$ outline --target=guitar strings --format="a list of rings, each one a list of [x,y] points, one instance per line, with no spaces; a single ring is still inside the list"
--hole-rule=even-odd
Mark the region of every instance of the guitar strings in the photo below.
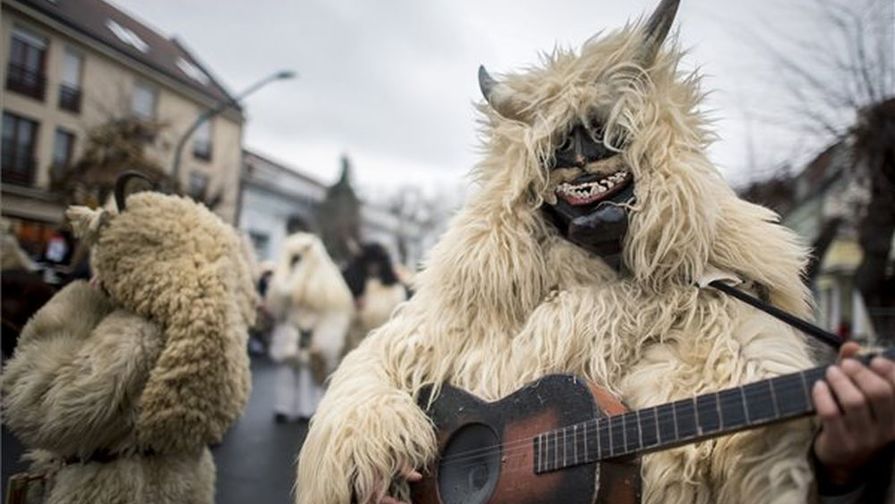
[[[781,419],[794,419],[814,412],[814,407],[810,390],[816,382],[822,380],[827,367],[820,367],[764,380],[771,388],[772,398],[779,392],[790,392],[799,388],[807,402],[806,406],[810,408],[785,416],[780,414],[778,406],[774,403],[775,416],[759,419],[752,423],[752,427],[759,427],[763,420],[773,421]],[[476,459],[481,455],[493,453],[503,453],[505,459],[515,458],[533,448],[533,440],[539,436],[547,436],[563,428],[561,427],[530,437],[523,438],[507,443],[502,443],[464,451],[442,459],[440,465],[452,465],[465,462],[469,467],[477,463],[467,461]],[[628,450],[625,423],[621,424],[623,445],[621,453],[616,454],[614,449],[608,456],[598,456],[598,458],[585,463],[595,462],[627,455],[663,444],[659,439],[660,423],[667,427],[669,418],[675,423],[675,441],[687,441],[692,438],[699,437],[699,431],[690,436],[678,437],[676,425],[677,418],[672,406],[660,414],[658,407],[672,405],[677,401],[634,411],[654,410],[656,415],[656,443]],[[588,433],[593,425],[593,435],[599,436],[604,433],[612,434],[611,419],[628,415],[635,412],[627,412],[620,415],[599,417],[564,427],[567,429],[579,424]],[[718,409],[746,401],[744,387],[752,384],[745,384],[726,391],[740,389],[740,395],[720,397],[724,390],[714,393]],[[748,407],[743,403],[744,418],[748,423],[739,427],[749,429]],[[769,381],[788,378],[794,381],[778,382],[780,387],[774,387]],[[698,411],[695,397],[690,399],[694,405],[694,419],[698,420]],[[642,444],[642,432],[638,427],[638,444]],[[724,435],[715,431],[708,434],[718,434],[710,437],[720,437]],[[565,442],[566,434],[563,434],[563,448],[565,456]],[[724,429],[719,415],[719,430]],[[598,450],[598,455],[602,455],[602,450]],[[520,468],[530,470],[529,466]]]
[[[533,441],[540,436],[556,436],[556,430],[573,428],[576,424],[590,435],[600,436],[611,434],[613,429],[621,429],[624,441],[626,433],[624,422],[614,427],[610,425],[613,418],[620,418],[625,415],[630,415],[636,412],[628,412],[620,415],[599,417],[563,427],[556,428],[531,437],[527,437],[506,443],[501,443],[463,451],[441,459],[441,465],[451,465],[492,453],[502,453],[506,456],[515,456],[519,451],[532,449]],[[674,402],[650,408],[644,408],[638,411],[653,409],[656,415],[657,443],[646,446],[641,446],[640,449],[661,444],[658,440],[658,432],[661,425],[667,427],[674,425],[675,434],[677,438],[677,416],[672,406],[660,412],[658,407],[674,404]],[[716,401],[719,408],[725,408],[744,401],[745,390],[738,395],[721,398],[720,392],[716,393]],[[799,388],[809,396],[805,398],[813,409],[810,393],[800,381],[790,383],[785,383],[779,388],[779,392],[791,392]],[[626,447],[629,443],[623,442],[622,453],[615,454],[612,449],[611,458],[629,453]],[[695,399],[691,399],[694,405],[694,420],[698,416]],[[694,436],[689,436],[675,440],[681,441]],[[563,436],[563,447],[565,442],[568,431]],[[638,428],[638,437],[642,439],[642,434]],[[810,413],[809,409],[798,414]],[[719,427],[721,426],[719,415]],[[744,414],[746,407],[744,403]]]
[[[547,436],[554,436],[561,427],[530,437],[523,438],[507,443],[501,443],[464,451],[442,459],[441,462],[445,465],[449,465],[467,460],[476,458],[481,455],[502,451],[505,455],[510,455],[521,450],[528,450],[533,448],[533,442],[535,438],[542,435]],[[624,423],[613,427],[610,423],[612,418],[620,418],[624,415],[612,415],[614,416],[601,417],[570,425],[565,428],[571,428],[578,425],[589,434],[598,436],[605,434],[611,439],[610,435],[614,429],[621,429],[624,442],[626,431]],[[664,412],[656,411],[656,427],[660,428],[659,424],[668,427],[677,421],[675,413],[670,408]],[[730,397],[718,401],[719,407],[725,407],[742,402],[742,397]],[[629,453],[626,447],[629,443],[623,442],[621,453],[615,454],[616,449],[611,451],[609,459]],[[651,447],[660,444],[657,433],[657,443],[640,447],[640,449]],[[676,438],[675,441],[682,441],[694,436]],[[563,445],[564,447],[567,434],[563,434]],[[638,437],[642,438],[641,434],[638,429]]]
[[[810,389],[814,383],[822,379],[828,366],[815,368],[745,384],[731,389],[727,389],[714,393],[719,408],[729,406],[743,401],[745,392],[744,387],[752,384],[765,382],[772,388],[771,393],[784,392],[791,392],[795,389],[801,389],[811,409],[799,412],[794,416],[802,416],[814,410]],[[542,435],[547,436],[563,428],[567,429],[579,425],[589,433],[593,423],[594,435],[598,436],[606,432],[611,433],[612,430],[609,419],[631,414],[636,412],[633,411],[618,415],[600,417],[575,424],[556,428],[531,437],[522,438],[508,443],[501,443],[464,451],[442,459],[441,462],[446,465],[484,454],[503,451],[506,455],[521,449],[529,450],[535,438]],[[660,413],[658,407],[670,405],[680,401],[675,401],[652,407],[644,408],[634,411],[655,410],[656,416],[657,444],[639,447],[640,450],[662,444],[658,439],[659,426],[660,422],[667,426],[668,420],[676,421],[676,415],[671,407]],[[738,390],[742,393],[737,396],[721,398],[720,394],[728,390]],[[771,380],[789,379],[794,381],[780,382],[780,387],[774,387],[770,382]],[[690,399],[694,405],[694,418],[698,418],[698,412],[695,397]],[[626,448],[617,456],[613,453],[608,458],[612,458],[630,453]],[[887,357],[895,352],[890,350],[873,356],[880,355]],[[621,426],[623,433],[626,429],[623,422]],[[677,440],[685,440],[692,436],[687,436]],[[781,416],[777,410],[777,418]],[[563,439],[565,447],[565,433]],[[746,409],[744,403],[744,415]],[[779,409],[775,404],[775,410]],[[637,437],[642,438],[642,434]]]
[[[473,449],[458,453],[442,460],[448,460],[467,455],[474,452],[487,452],[499,447],[513,447],[514,445],[527,444],[531,443],[537,436],[544,435],[549,435],[563,428],[571,428],[575,425],[588,425],[592,423],[605,422],[605,427],[601,431],[611,431],[608,419],[617,418],[635,413],[636,412],[632,411],[619,415],[605,416],[570,425],[563,427],[558,427],[549,431],[543,432],[531,438],[522,438],[518,440],[504,444],[491,445],[484,447]],[[657,423],[661,421],[667,423],[669,419],[676,420],[674,411],[670,408],[661,412],[657,409],[664,406],[668,406],[681,401],[687,401],[687,399],[677,401],[639,410],[643,411],[651,409],[656,412],[657,419]],[[803,385],[801,379],[795,383],[784,383],[782,387],[776,389],[781,392],[792,392],[793,389],[801,388],[804,393],[809,404],[811,404],[810,393],[805,387],[810,377],[807,377]],[[719,395],[725,391],[720,391],[714,394],[718,403],[719,407],[726,407],[743,401],[743,390],[740,395],[732,396],[728,396],[722,399]],[[777,378],[791,377],[795,378],[799,374],[783,375]],[[812,384],[819,379],[820,377],[812,378]],[[742,389],[743,385],[735,389],[725,389],[732,390]],[[690,401],[695,401],[695,398],[691,398]],[[620,427],[624,428],[624,424]]]

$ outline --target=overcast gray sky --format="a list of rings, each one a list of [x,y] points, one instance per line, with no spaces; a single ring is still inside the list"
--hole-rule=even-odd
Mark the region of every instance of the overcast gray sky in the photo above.
[[[475,123],[472,102],[480,99],[475,72],[481,62],[496,74],[535,62],[538,52],[550,50],[555,44],[575,47],[601,29],[618,27],[652,9],[659,0],[501,0],[495,1],[427,0],[316,0],[286,1],[113,0],[118,5],[164,34],[177,36],[233,91],[238,91],[270,72],[287,67],[301,73],[297,80],[274,83],[246,100],[248,119],[244,134],[246,146],[331,182],[337,176],[339,154],[348,152],[354,164],[356,179],[367,194],[402,183],[416,183],[429,188],[456,187],[477,159]],[[751,32],[808,33],[799,11],[780,0],[683,0],[676,22],[683,46],[690,49],[685,68],[701,68],[705,88],[713,91],[707,104],[721,137],[710,153],[713,159],[732,184],[749,180],[746,130],[752,127],[757,162],[765,166],[782,159],[803,141],[799,136],[774,130],[754,118],[749,125],[745,113],[784,93],[769,66],[769,57],[748,37]]]

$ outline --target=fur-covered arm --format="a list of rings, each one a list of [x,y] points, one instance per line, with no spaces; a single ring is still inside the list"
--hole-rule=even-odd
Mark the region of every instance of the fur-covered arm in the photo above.
[[[719,439],[713,452],[712,474],[719,502],[732,502],[749,495],[749,501],[775,503],[816,502],[816,495],[813,488],[813,473],[809,457],[815,427],[812,421],[805,419],[754,430]],[[803,370],[814,366],[803,338],[787,325],[767,315],[745,307],[739,307],[744,315],[732,329],[741,346],[742,365],[739,370],[739,383],[746,383]]]
[[[73,285],[62,291],[37,313],[25,328],[15,355],[5,366],[2,383],[4,420],[29,447],[46,449],[65,456],[76,455],[85,456],[98,449],[114,449],[133,429],[133,417],[129,413],[144,384],[161,346],[158,327],[122,309],[109,313],[110,306],[101,294],[82,283]]]
[[[78,340],[86,338],[101,320],[114,309],[113,303],[98,289],[92,288],[87,282],[80,280],[71,283],[57,293],[40,309],[23,329],[18,342],[20,344],[39,339],[50,338],[56,339],[63,338]]]
[[[350,503],[354,494],[360,502],[366,502],[385,491],[391,479],[405,467],[423,467],[434,454],[436,446],[433,427],[410,393],[400,386],[402,370],[410,369],[413,359],[426,358],[414,343],[391,336],[389,324],[369,337],[354,351],[347,356],[332,377],[328,390],[311,422],[310,430],[302,448],[298,464],[297,503]]]

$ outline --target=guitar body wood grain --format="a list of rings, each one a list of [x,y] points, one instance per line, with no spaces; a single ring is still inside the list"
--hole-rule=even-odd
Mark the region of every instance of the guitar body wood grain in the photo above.
[[[531,438],[546,431],[590,420],[596,417],[623,413],[626,409],[612,395],[573,376],[550,375],[528,385],[509,396],[491,404],[456,388],[445,386],[432,406],[428,405],[429,391],[421,393],[420,404],[427,412],[437,428],[440,455],[424,473],[424,480],[411,486],[413,502],[420,504],[528,504],[551,503],[582,504],[632,504],[640,501],[639,459],[634,459],[587,464],[542,474],[535,474],[535,454]],[[499,453],[493,449],[499,444],[503,446]]]

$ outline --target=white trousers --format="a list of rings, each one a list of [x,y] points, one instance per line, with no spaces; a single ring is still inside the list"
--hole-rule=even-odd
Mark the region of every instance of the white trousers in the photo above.
[[[310,418],[314,413],[323,394],[323,389],[313,379],[309,366],[303,365],[297,367],[287,364],[278,364],[275,386],[275,397],[274,408],[276,413],[283,414],[291,418]]]

